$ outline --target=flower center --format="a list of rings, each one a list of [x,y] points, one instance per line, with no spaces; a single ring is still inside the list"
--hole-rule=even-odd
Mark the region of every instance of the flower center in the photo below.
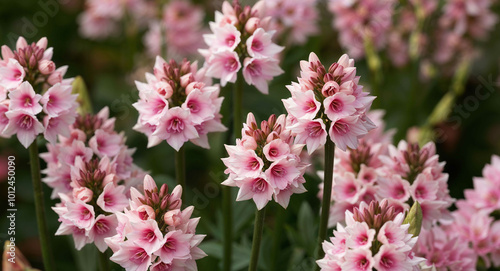
[[[170,121],[170,125],[168,126],[168,130],[169,132],[178,133],[182,132],[184,129],[184,122],[180,119],[177,116]]]
[[[146,260],[148,256],[145,250],[141,248],[139,249],[137,249],[135,253],[129,258],[130,261],[136,264],[141,264]]]
[[[320,124],[315,122],[314,123],[310,123],[308,126],[309,136],[312,137],[317,137],[321,135],[323,131],[323,130]]]
[[[330,109],[334,112],[338,113],[338,112],[342,111],[343,106],[343,102],[341,100],[335,99],[331,102],[330,107]]]
[[[25,115],[20,119],[18,123],[20,128],[27,130],[32,128],[33,124],[33,119],[29,115]]]
[[[232,72],[236,70],[238,66],[238,63],[236,59],[232,58],[225,60],[225,62],[224,67],[226,71]]]
[[[101,221],[97,221],[95,225],[96,229],[96,232],[100,235],[107,233],[110,229],[106,222]]]
[[[254,39],[252,42],[252,50],[259,52],[262,51],[264,46],[263,45],[261,41],[257,40]]]
[[[253,182],[252,187],[252,192],[257,193],[261,193],[265,192],[267,188],[267,184],[265,180],[261,178],[258,178]]]

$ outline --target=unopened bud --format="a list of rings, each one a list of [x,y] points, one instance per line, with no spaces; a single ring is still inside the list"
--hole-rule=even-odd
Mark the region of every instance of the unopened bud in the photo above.
[[[43,60],[39,62],[38,68],[39,70],[42,74],[47,75],[55,71],[55,65],[53,61],[47,60]]]

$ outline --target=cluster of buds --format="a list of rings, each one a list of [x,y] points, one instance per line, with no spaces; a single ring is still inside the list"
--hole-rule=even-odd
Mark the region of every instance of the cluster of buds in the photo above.
[[[264,94],[268,94],[268,82],[274,77],[284,72],[279,66],[277,55],[284,48],[275,44],[271,41],[274,31],[267,30],[271,17],[263,17],[265,5],[263,1],[256,3],[253,7],[247,6],[242,7],[237,0],[235,0],[232,5],[225,1],[222,6],[222,13],[216,11],[215,18],[215,22],[210,22],[211,34],[204,35],[205,42],[210,47],[207,49],[200,49],[199,52],[206,58],[207,75],[221,80],[221,85],[224,86],[229,82],[234,83],[237,78],[237,74],[243,66],[242,74],[245,80],[249,85],[253,85]]]
[[[114,165],[113,173],[117,179],[123,181],[127,188],[134,186],[140,183],[144,174],[140,168],[133,164],[132,154],[136,150],[128,148],[125,144],[125,138],[123,133],[118,134],[114,129],[115,118],[109,118],[109,110],[106,106],[96,115],[87,114],[78,116],[75,121],[70,127],[70,131],[67,137],[59,135],[59,141],[55,144],[47,144],[48,152],[40,155],[43,160],[47,163],[47,168],[42,171],[46,176],[41,180],[53,189],[52,198],[58,198],[60,194],[64,194],[69,197],[72,197],[74,189],[72,182],[72,168],[75,167],[78,160],[84,163],[88,163],[93,159],[107,159]]]
[[[318,31],[317,19],[319,18],[318,12],[316,9],[316,0],[265,0],[265,14],[273,19],[271,21],[270,29],[276,30],[278,35],[285,39],[290,43],[304,44],[309,36],[316,34]],[[284,35],[288,35],[288,37],[284,37]]]
[[[271,115],[267,121],[262,121],[259,129],[253,114],[249,113],[247,117],[247,121],[242,130],[243,137],[237,141],[235,146],[225,145],[230,157],[221,159],[227,167],[226,173],[230,176],[222,184],[240,188],[237,199],[238,201],[243,200],[253,199],[258,209],[262,209],[272,198],[286,209],[292,194],[305,192],[303,175],[308,165],[302,162],[299,156],[303,148],[304,144],[294,144],[290,129],[286,129],[287,118],[283,115],[278,117]]]
[[[149,29],[144,38],[144,43],[148,52],[152,56],[167,54],[169,56],[187,56],[197,53],[198,48],[201,48],[203,43],[202,34],[202,30],[204,15],[203,10],[198,6],[194,5],[188,1],[180,0],[176,0],[166,4],[163,8],[163,12],[161,20],[152,20],[149,25]],[[162,47],[168,51],[162,52]]]
[[[365,115],[375,97],[363,91],[363,87],[358,84],[360,77],[356,75],[356,69],[354,65],[354,60],[345,55],[340,58],[338,62],[334,63],[326,70],[315,54],[311,53],[308,61],[301,61],[301,76],[298,83],[293,82],[292,85],[287,86],[291,93],[292,97],[282,101],[292,120],[289,127],[296,136],[295,142],[307,145],[308,152],[312,153],[319,147],[325,144],[328,136],[343,152],[348,148],[356,149],[358,145],[358,139],[362,137],[375,127],[374,123]]]
[[[191,63],[185,60],[179,63],[173,60],[167,62],[158,55],[154,68],[154,74],[146,73],[147,83],[136,82],[140,100],[132,105],[139,111],[138,121],[134,129],[148,136],[148,147],[155,146],[164,140],[177,151],[188,141],[205,148],[209,148],[207,134],[211,132],[221,132],[226,130],[221,121],[220,109],[224,97],[219,97],[219,85],[212,85],[211,79],[205,76],[205,69],[197,70],[197,62]]]
[[[409,270],[414,270],[424,259],[415,256],[411,250],[417,241],[418,232],[413,232],[409,230],[411,225],[407,224],[404,213],[397,213],[387,200],[380,201],[382,202],[372,201],[369,206],[364,202],[353,210],[353,213],[346,211],[345,215],[346,227],[338,224],[333,236],[330,240],[323,243],[323,249],[325,253],[325,257],[317,262],[322,270],[354,270],[358,271],[375,270]]]
[[[357,59],[365,56],[365,43],[370,42],[374,49],[378,50],[383,48],[387,42],[388,33],[391,26],[394,9],[396,1],[392,0],[357,0],[351,1],[333,0],[329,0],[329,9],[334,15],[334,20],[333,25],[339,32],[340,43],[348,52],[352,56]]]
[[[72,235],[77,249],[81,249],[85,244],[93,242],[101,252],[108,248],[103,239],[116,234],[117,219],[114,213],[122,211],[128,204],[130,187],[139,185],[144,175],[141,169],[134,165],[131,156],[134,150],[126,148],[124,134],[117,134],[114,130],[114,118],[108,119],[109,109],[105,108],[95,116],[89,114],[79,116],[70,128],[70,137],[59,136],[59,143],[52,145],[47,145],[49,152],[40,155],[47,163],[47,168],[43,172],[47,175],[42,180],[53,189],[52,198],[60,198],[62,202],[52,209],[59,215],[60,226],[55,235]]]
[[[16,50],[13,51],[4,44],[1,48],[2,57],[0,61],[0,136],[9,137],[15,134],[23,146],[27,148],[39,134],[43,133],[44,137],[51,143],[55,143],[57,134],[68,135],[68,128],[75,119],[77,106],[76,99],[77,95],[72,95],[71,79],[63,79],[67,66],[56,69],[55,64],[51,61],[53,50],[47,47],[47,38],[42,38],[36,43],[28,44],[24,38],[20,37],[17,41]]]
[[[207,255],[198,247],[205,236],[194,233],[200,218],[191,218],[193,206],[181,210],[182,201],[181,200],[182,188],[179,184],[169,195],[167,185],[163,184],[159,189],[153,179],[148,174],[144,179],[143,194],[134,188],[131,189],[131,199],[129,207],[122,212],[116,214],[118,221],[117,233],[105,240],[114,253],[110,259],[128,270],[144,271],[149,270],[155,271],[166,270],[197,270],[195,260],[202,258]]]

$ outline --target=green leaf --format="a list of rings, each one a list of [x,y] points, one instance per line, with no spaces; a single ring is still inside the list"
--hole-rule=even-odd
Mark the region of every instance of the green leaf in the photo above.
[[[74,80],[72,84],[72,93],[77,94],[78,94],[77,101],[79,105],[78,110],[77,108],[78,113],[82,115],[88,113],[92,113],[92,106],[88,92],[87,88],[83,79],[81,76],[77,76]]]
[[[410,226],[408,230],[408,233],[412,234],[414,237],[419,235],[419,234],[421,230],[422,222],[423,219],[422,210],[420,205],[417,200],[413,205],[405,218],[403,222],[403,224],[410,224]]]

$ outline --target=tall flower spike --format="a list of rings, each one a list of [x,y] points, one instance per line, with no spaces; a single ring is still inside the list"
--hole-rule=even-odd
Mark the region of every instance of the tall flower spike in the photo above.
[[[380,202],[372,201],[369,205],[363,202],[359,207],[354,208],[354,213],[347,211],[345,213],[346,226],[338,225],[333,237],[323,243],[323,249],[325,252],[325,257],[316,262],[322,270],[377,270],[381,271],[386,270],[414,270],[424,259],[415,256],[414,252],[411,251],[417,241],[417,238],[408,233],[409,224],[403,224],[404,217],[404,213],[396,213],[386,200]]]
[[[148,147],[155,146],[164,140],[177,151],[188,141],[205,148],[209,148],[207,134],[211,132],[221,132],[226,130],[221,121],[220,109],[223,99],[219,94],[219,85],[211,85],[211,79],[205,76],[205,68],[197,70],[197,62],[191,63],[185,60],[179,63],[173,60],[167,62],[162,58],[158,56],[154,68],[154,74],[146,73],[146,83],[136,82],[140,99],[132,105],[139,111],[138,121],[134,129],[145,134],[149,138]]]
[[[72,79],[62,79],[67,70],[66,66],[57,69],[52,59],[52,48],[47,48],[47,38],[42,38],[36,43],[28,44],[24,38],[20,37],[17,42],[16,48],[13,52],[7,45],[2,46],[2,57],[0,61],[0,101],[1,113],[0,136],[5,137],[16,135],[22,145],[27,149],[40,133],[50,142],[55,143],[57,134],[68,135],[69,131],[68,127],[72,124],[75,119],[77,106],[76,99],[77,95],[71,94],[72,89],[71,85]]]
[[[283,72],[279,65],[277,54],[284,48],[275,44],[271,40],[275,32],[268,28],[270,17],[263,17],[264,9],[264,1],[257,2],[253,7],[247,6],[241,6],[239,2],[235,0],[232,5],[225,1],[222,6],[222,12],[216,11],[215,18],[215,22],[210,22],[210,28],[213,33],[204,35],[205,43],[210,47],[207,49],[200,49],[199,52],[205,57],[207,70],[207,76],[221,79],[221,85],[224,86],[229,82],[234,83],[237,78],[237,73],[242,69],[243,76],[246,82],[250,85],[255,85],[258,90],[264,94],[268,94],[268,82]]]
[[[365,115],[375,97],[369,96],[369,92],[363,92],[363,87],[358,85],[360,77],[356,75],[356,70],[353,60],[344,55],[327,69],[322,65],[316,54],[311,53],[308,61],[301,61],[301,76],[298,83],[293,83],[287,87],[293,96],[283,101],[285,108],[291,116],[290,129],[296,135],[295,142],[307,145],[308,152],[312,153],[319,147],[325,144],[328,135],[340,150],[346,151],[347,147],[355,150],[358,145],[358,139],[362,137],[375,127],[374,123]]]
[[[289,130],[286,129],[286,118],[284,114],[278,117],[272,114],[267,121],[262,121],[259,128],[252,113],[248,113],[247,120],[242,131],[243,137],[237,140],[236,146],[225,145],[229,157],[221,159],[228,168],[225,172],[229,174],[229,178],[221,184],[240,187],[236,201],[253,199],[260,211],[272,198],[286,209],[292,194],[305,192],[303,175],[308,165],[302,162],[299,156],[304,145],[293,143],[294,139]]]
[[[118,221],[118,230],[116,235],[106,238],[105,241],[113,251],[111,260],[119,264],[127,270],[168,270],[196,270],[196,260],[207,256],[198,246],[206,235],[199,235],[195,233],[199,218],[190,218],[194,208],[190,206],[181,211],[181,201],[182,187],[178,185],[170,194],[165,183],[158,189],[152,177],[147,175],[144,180],[142,193],[132,187],[132,199],[129,206],[121,213],[117,213]]]
[[[114,132],[114,118],[108,118],[109,110],[105,108],[95,115],[88,114],[78,116],[71,127],[68,137],[59,136],[59,143],[52,145],[47,145],[48,152],[40,155],[47,163],[47,168],[43,172],[47,176],[42,180],[53,189],[52,198],[60,198],[61,202],[52,209],[59,215],[60,227],[55,235],[71,235],[74,239],[76,248],[81,249],[85,244],[93,242],[102,253],[108,247],[103,238],[115,235],[118,222],[115,213],[123,211],[128,206],[130,197],[130,188],[140,184],[145,173],[133,163],[132,156],[134,150],[126,147],[124,135]]]

